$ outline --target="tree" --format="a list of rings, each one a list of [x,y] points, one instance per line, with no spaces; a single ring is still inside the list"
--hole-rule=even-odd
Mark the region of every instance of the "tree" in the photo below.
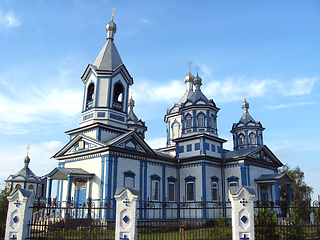
[[[288,175],[293,181],[291,184],[292,201],[293,205],[291,209],[291,213],[290,214],[294,217],[293,221],[297,224],[299,222],[304,222],[309,221],[309,211],[307,208],[311,206],[311,195],[313,192],[313,188],[307,185],[304,181],[304,174],[299,166],[293,169],[290,169],[290,166],[287,164],[281,168],[280,173]],[[289,205],[290,205],[287,186],[281,184],[280,189],[281,207],[282,213],[285,217],[289,212]]]
[[[5,189],[0,192],[0,238],[4,239],[5,229],[8,206],[8,203],[7,196],[10,194],[11,190],[10,188],[6,187]]]
[[[311,203],[311,195],[313,192],[313,188],[307,185],[304,181],[304,172],[302,172],[300,167],[299,166],[293,169],[290,169],[290,166],[287,164],[280,169],[280,173],[285,174],[286,174],[294,181],[291,183],[292,197],[293,202],[302,203],[306,203],[309,207]],[[280,187],[280,193],[281,201],[284,202],[289,202],[289,198],[288,193],[287,186],[283,185],[281,186]]]

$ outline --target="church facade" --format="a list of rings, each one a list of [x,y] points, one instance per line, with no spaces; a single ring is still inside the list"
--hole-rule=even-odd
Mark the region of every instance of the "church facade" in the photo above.
[[[253,119],[249,113],[249,104],[245,99],[242,105],[243,115],[238,122],[232,125],[231,133],[233,137],[233,150],[224,149],[225,140],[219,137],[217,119],[219,109],[212,99],[208,99],[201,90],[202,80],[198,74],[195,76],[189,71],[184,80],[186,84],[186,91],[181,100],[168,109],[164,117],[167,130],[167,138],[166,147],[159,149],[152,149],[144,140],[147,129],[145,122],[138,118],[133,110],[135,103],[133,99],[129,99],[129,89],[134,80],[123,63],[114,43],[114,37],[117,27],[113,20],[107,24],[107,41],[93,63],[87,66],[81,78],[84,85],[84,92],[82,106],[82,119],[79,127],[65,132],[70,136],[70,141],[52,157],[58,161],[58,166],[47,175],[48,200],[52,197],[52,182],[57,180],[57,200],[63,203],[72,201],[81,206],[89,197],[97,204],[105,201],[110,202],[115,202],[114,195],[116,188],[121,187],[138,188],[140,193],[140,204],[147,201],[176,203],[183,202],[195,203],[200,202],[212,203],[219,202],[230,202],[228,195],[229,188],[233,186],[252,186],[256,191],[257,195],[256,200],[280,201],[279,185],[284,184],[290,185],[290,180],[286,175],[278,174],[278,168],[282,166],[281,162],[263,142],[263,133],[264,129],[261,123]]]

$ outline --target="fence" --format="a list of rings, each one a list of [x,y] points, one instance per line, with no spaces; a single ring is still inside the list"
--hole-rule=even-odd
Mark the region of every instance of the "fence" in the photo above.
[[[261,202],[256,204],[255,211],[255,240],[262,240],[277,239],[286,240],[293,240],[316,239],[320,239],[320,212],[319,203],[315,202],[312,207],[311,207],[304,203],[287,205],[282,204],[266,203]]]
[[[217,239],[227,240],[232,240],[232,230],[230,218],[231,207],[227,203],[219,202],[218,203],[198,202],[193,203],[187,202],[178,203],[164,202],[141,202],[137,209],[138,221],[137,231],[139,240],[156,239],[208,239],[212,240]],[[115,233],[115,207],[112,202],[92,203],[90,200],[80,207],[72,203],[67,206],[61,206],[60,202],[55,202],[50,206],[45,207],[40,205],[34,206],[34,210],[33,219],[29,226],[30,239],[114,239]],[[318,202],[314,202],[312,207],[295,204],[288,206],[271,203],[265,203],[257,202],[255,209],[255,240],[265,240],[276,239],[287,240],[320,239],[320,207]]]
[[[115,233],[115,208],[111,202],[102,202],[98,204],[92,203],[90,199],[81,206],[71,203],[63,207],[60,202],[53,202],[52,206],[42,207],[41,205],[33,206],[34,210],[32,222],[29,225],[29,239],[105,239],[114,239]]]
[[[211,203],[197,202],[193,203],[185,202],[181,203],[159,202],[143,202],[141,207],[137,209],[139,215],[137,231],[138,233],[138,239],[195,239],[216,239],[227,240],[232,239],[232,232],[231,221],[227,218],[227,214],[231,211],[231,207],[227,207],[225,203]]]

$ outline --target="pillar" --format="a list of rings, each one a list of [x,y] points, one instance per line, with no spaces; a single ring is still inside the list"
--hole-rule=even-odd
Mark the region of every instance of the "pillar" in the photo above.
[[[17,189],[11,193],[7,198],[9,203],[8,208],[6,224],[5,235],[5,240],[24,240],[29,237],[28,235],[29,231],[28,230],[29,226],[28,225],[32,220],[32,216],[33,210],[32,206],[35,201],[35,196],[33,191],[22,189]]]
[[[229,199],[231,200],[232,212],[232,224],[233,240],[255,240],[254,227],[254,204],[253,202],[255,198],[255,192],[252,187],[244,186],[238,186],[234,187],[229,187]]]
[[[116,200],[116,218],[115,235],[115,239],[132,240],[137,240],[137,202],[139,198],[139,194],[140,190],[138,189],[121,188],[117,188],[114,197]]]

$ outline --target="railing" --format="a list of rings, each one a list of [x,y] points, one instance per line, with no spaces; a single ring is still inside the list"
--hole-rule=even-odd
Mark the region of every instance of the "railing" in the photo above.
[[[255,209],[255,240],[262,240],[277,239],[286,240],[293,240],[316,239],[320,239],[320,211],[319,204],[314,204],[312,207],[303,202],[299,203],[288,204],[261,202],[257,202]]]

